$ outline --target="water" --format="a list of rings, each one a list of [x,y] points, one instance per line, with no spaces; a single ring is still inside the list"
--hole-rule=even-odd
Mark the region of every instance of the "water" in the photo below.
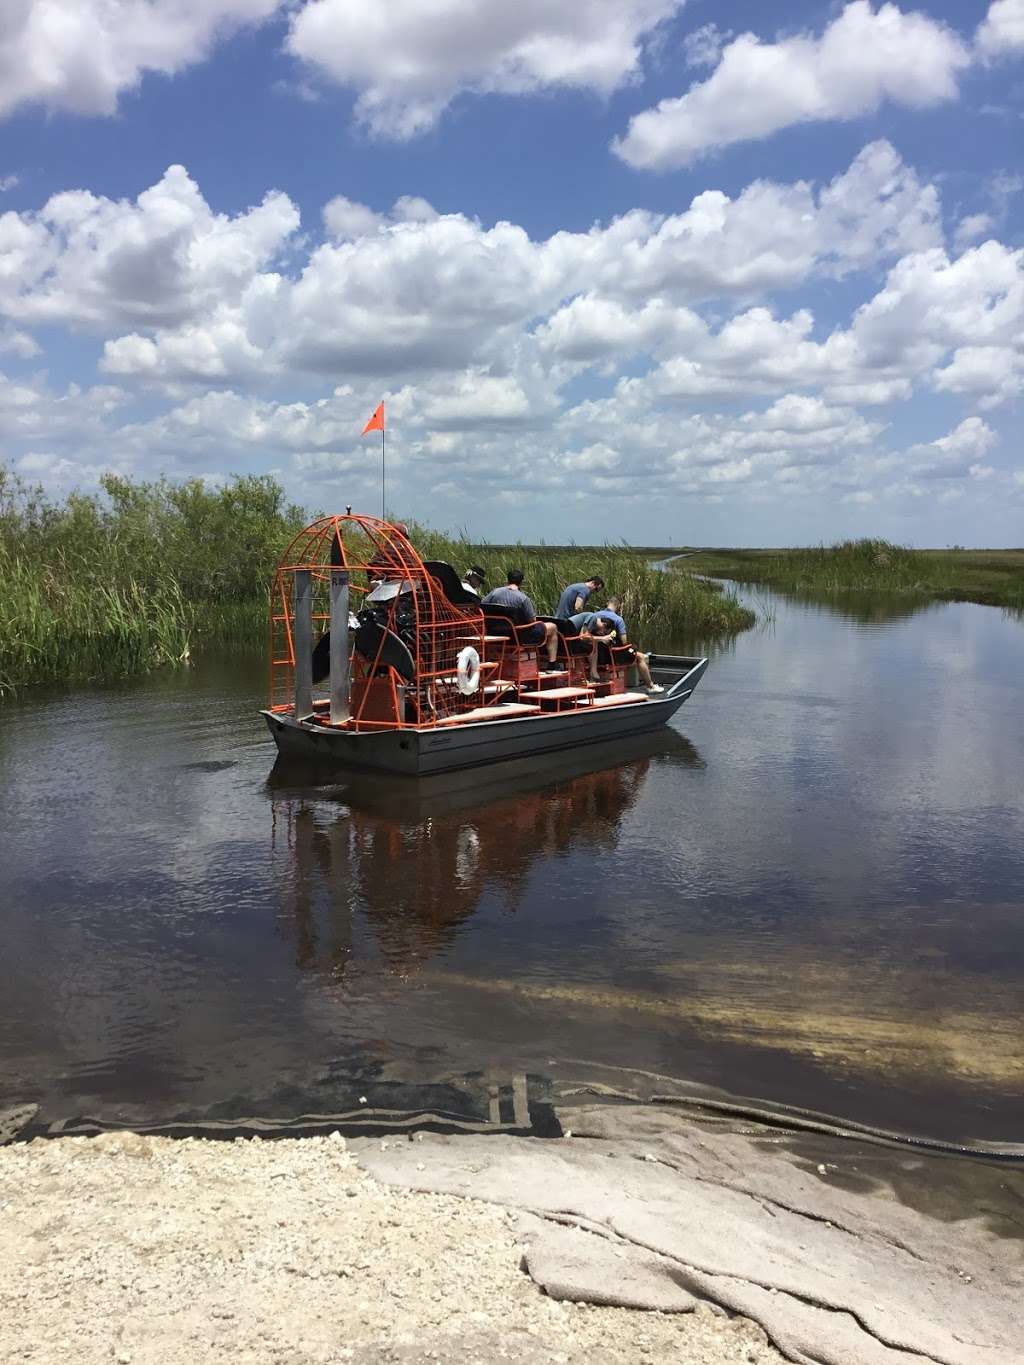
[[[282,1115],[351,1104],[357,1095],[474,1071],[503,1076],[522,1070],[562,1082],[634,1069],[942,1138],[1020,1139],[1023,1125],[1024,883],[1024,628],[1000,611],[960,603],[915,610],[868,598],[842,612],[762,594],[775,619],[720,653],[671,730],[629,744],[416,783],[357,777],[304,787],[271,770],[272,749],[258,717],[266,672],[260,660],[226,657],[127,687],[5,705],[0,713],[0,1101],[36,1099],[49,1119],[83,1114],[135,1122],[198,1113]]]

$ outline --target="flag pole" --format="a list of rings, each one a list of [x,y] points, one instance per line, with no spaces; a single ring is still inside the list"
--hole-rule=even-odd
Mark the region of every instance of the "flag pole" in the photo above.
[[[382,444],[382,520],[386,520],[385,499],[386,482],[385,461],[385,429],[383,423],[381,428]]]

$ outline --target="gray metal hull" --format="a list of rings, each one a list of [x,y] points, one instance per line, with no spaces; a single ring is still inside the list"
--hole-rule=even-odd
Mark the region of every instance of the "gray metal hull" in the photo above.
[[[651,655],[652,674],[668,688],[664,695],[603,710],[566,712],[516,719],[480,722],[453,727],[349,733],[267,711],[263,713],[282,760],[421,776],[577,747],[642,734],[663,727],[689,697],[707,668],[707,660]]]

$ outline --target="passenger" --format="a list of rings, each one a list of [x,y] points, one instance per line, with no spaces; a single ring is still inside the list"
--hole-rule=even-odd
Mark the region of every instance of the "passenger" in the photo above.
[[[496,607],[512,621],[516,628],[515,635],[520,644],[545,644],[547,653],[547,662],[542,666],[545,672],[557,669],[556,659],[558,643],[557,629],[552,621],[541,622],[537,620],[534,604],[522,589],[524,574],[521,569],[509,569],[507,575],[507,585],[493,590],[482,599],[482,605]],[[526,630],[520,628],[524,626],[531,628]]]
[[[576,626],[580,638],[592,641],[589,656],[589,676],[591,682],[599,682],[598,665],[599,645],[602,641],[602,635],[594,635],[592,628],[594,623],[598,618],[597,612],[584,611],[574,614],[568,619]],[[603,631],[603,637],[610,639],[612,633],[610,626]]]
[[[583,611],[592,593],[604,588],[604,581],[599,575],[592,575],[588,580],[568,585],[563,591],[560,598],[554,615],[560,619],[569,619],[575,614]]]
[[[654,682],[651,675],[648,656],[629,644],[625,622],[620,614],[621,600],[613,595],[608,600],[607,606],[592,614],[586,630],[598,643],[593,652],[591,663],[591,676],[595,673],[600,643],[629,646],[631,662],[635,663],[642,685],[651,693],[664,693],[664,687]]]
[[[473,565],[466,572],[462,582],[462,587],[479,598],[486,579],[485,571],[477,565]]]

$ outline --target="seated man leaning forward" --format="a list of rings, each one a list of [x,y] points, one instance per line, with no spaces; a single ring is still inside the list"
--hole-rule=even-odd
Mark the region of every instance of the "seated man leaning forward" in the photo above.
[[[483,597],[481,606],[494,606],[511,620],[516,628],[516,638],[520,644],[545,644],[547,652],[547,662],[543,666],[546,671],[557,668],[556,659],[558,643],[557,629],[552,621],[542,622],[537,620],[534,604],[522,589],[524,574],[521,569],[510,569],[507,574],[507,585],[493,590]]]
[[[593,681],[597,676],[597,664],[600,644],[629,646],[625,622],[620,614],[621,603],[619,598],[613,596],[608,599],[608,605],[597,612],[580,612],[570,618],[583,635],[592,637],[594,644],[590,658],[590,676]],[[630,659],[636,666],[642,685],[652,693],[661,693],[665,688],[653,682],[647,655],[630,646]]]
[[[562,592],[554,615],[560,619],[568,619],[585,609],[587,602],[594,591],[604,590],[604,581],[599,575],[592,575],[589,579],[568,585]]]

